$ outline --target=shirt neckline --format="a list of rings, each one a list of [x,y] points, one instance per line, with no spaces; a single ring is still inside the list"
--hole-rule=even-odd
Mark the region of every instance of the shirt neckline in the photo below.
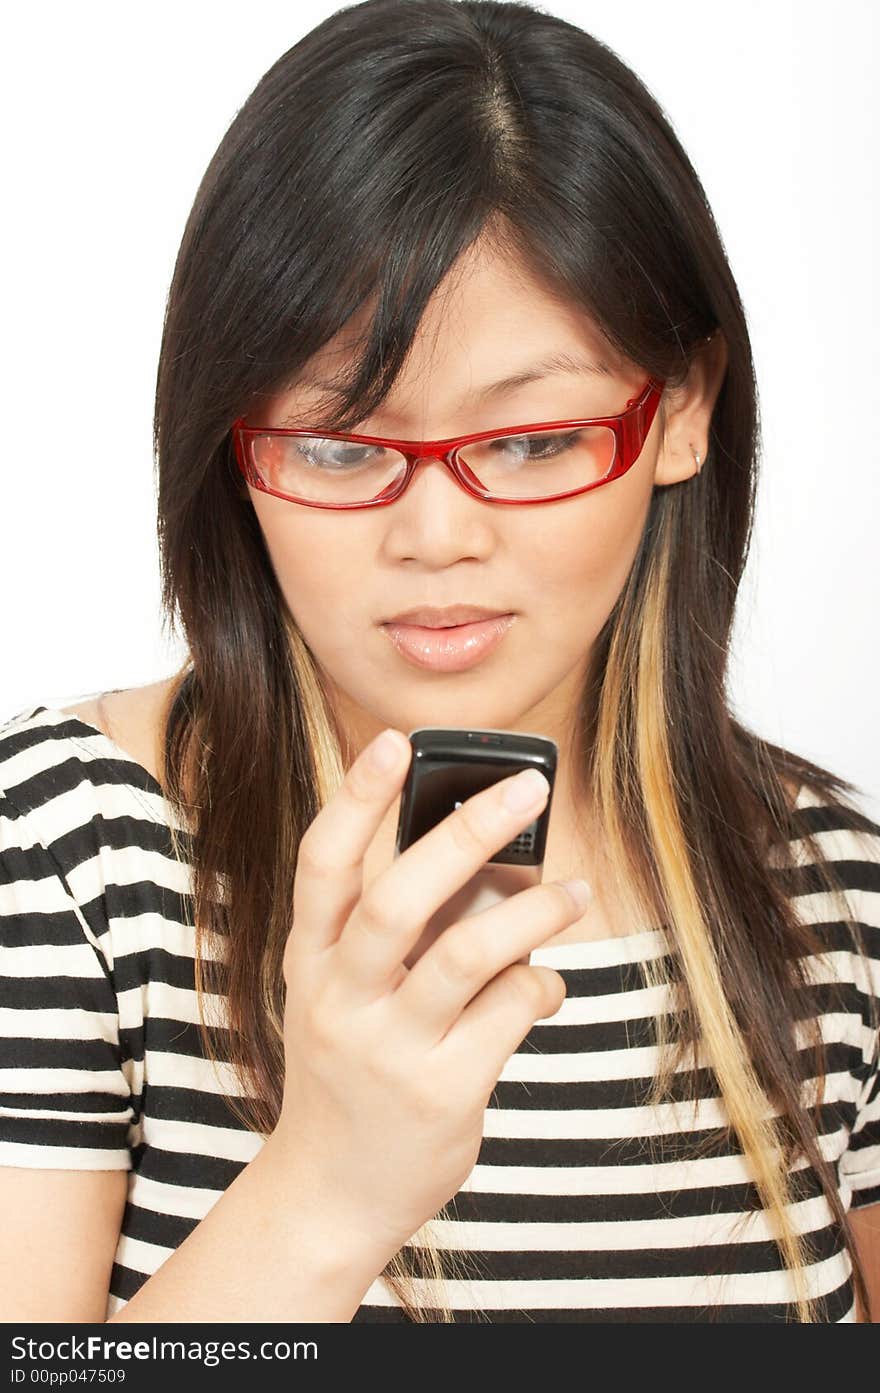
[[[669,936],[666,927],[659,926],[623,935],[616,935],[567,943],[544,945],[531,951],[530,962],[534,965],[546,965],[558,969],[589,967],[615,966],[661,956],[668,950]]]

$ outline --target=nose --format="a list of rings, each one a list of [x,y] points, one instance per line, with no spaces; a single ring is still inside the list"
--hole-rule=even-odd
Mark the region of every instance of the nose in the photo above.
[[[408,528],[413,525],[421,535],[457,536],[461,542],[466,532],[477,522],[486,524],[488,511],[480,498],[465,487],[454,470],[442,456],[425,454],[417,458],[408,484],[396,501],[398,520]]]
[[[442,456],[429,454],[417,457],[415,462],[417,466],[426,463],[433,462],[441,466],[442,468],[447,469],[446,463]]]

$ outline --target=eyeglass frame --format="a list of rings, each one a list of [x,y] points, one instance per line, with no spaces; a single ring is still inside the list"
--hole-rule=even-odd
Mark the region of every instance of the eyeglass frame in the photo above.
[[[650,377],[638,394],[630,398],[621,412],[601,417],[560,420],[493,429],[434,441],[402,440],[313,428],[285,428],[246,426],[244,416],[237,418],[230,429],[238,470],[252,487],[288,502],[337,511],[385,506],[397,500],[407,488],[419,463],[427,459],[441,460],[465,492],[486,502],[527,506],[570,498],[599,488],[628,472],[639,458],[660,402],[665,384],[660,378]],[[610,427],[615,435],[615,460],[605,477],[574,490],[538,498],[501,498],[483,488],[466,464],[457,457],[460,449],[468,444],[551,429],[583,428],[589,426]],[[325,438],[386,447],[405,456],[406,466],[399,483],[368,500],[341,504],[304,499],[271,488],[261,477],[253,461],[248,441],[258,435]]]

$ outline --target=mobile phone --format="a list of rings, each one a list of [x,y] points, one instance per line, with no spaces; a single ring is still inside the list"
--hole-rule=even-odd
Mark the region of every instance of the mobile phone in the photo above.
[[[539,816],[486,862],[429,920],[422,935],[403,962],[411,968],[444,929],[462,918],[480,912],[541,880],[558,755],[557,743],[542,735],[500,729],[445,727],[421,727],[408,733],[413,753],[401,795],[395,850],[395,858],[478,791],[532,766],[548,779],[551,793]],[[520,962],[529,962],[528,954]]]

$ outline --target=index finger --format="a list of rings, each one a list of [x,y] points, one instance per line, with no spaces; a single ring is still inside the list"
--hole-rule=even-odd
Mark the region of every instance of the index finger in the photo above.
[[[293,901],[295,937],[305,947],[321,950],[335,941],[363,891],[363,858],[393,800],[399,795],[409,765],[412,749],[409,739],[395,728],[387,728],[362,751],[346,773],[338,790],[314,818],[301,839],[297,857]],[[390,757],[391,763],[381,767],[382,758]]]
[[[394,976],[436,912],[542,810],[550,794],[549,782],[539,769],[531,768],[504,778],[474,794],[416,840],[373,880],[342,930],[338,948],[340,968],[359,989],[371,993]]]

